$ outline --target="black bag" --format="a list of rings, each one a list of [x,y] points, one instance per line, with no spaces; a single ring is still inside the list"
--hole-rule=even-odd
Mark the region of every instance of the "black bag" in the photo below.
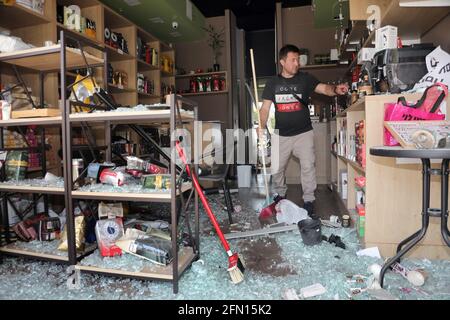
[[[298,226],[304,244],[307,245],[313,245],[318,244],[322,241],[321,228],[321,224],[320,220],[312,219],[305,219],[298,222]]]

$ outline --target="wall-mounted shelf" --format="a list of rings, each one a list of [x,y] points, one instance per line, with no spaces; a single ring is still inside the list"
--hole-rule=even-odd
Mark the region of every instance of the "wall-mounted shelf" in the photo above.
[[[96,39],[89,37],[83,33],[77,32],[68,28],[64,25],[59,22],[56,23],[58,29],[60,30],[63,29],[66,33],[79,36],[91,41],[92,41],[101,47],[105,45]]]
[[[198,73],[191,74],[177,75],[175,77],[176,79],[189,78],[193,77],[208,76],[218,75],[222,75],[222,74],[226,76],[227,72],[225,71],[218,71],[216,72]]]
[[[107,44],[104,44],[105,48],[107,49],[108,57],[109,61],[111,62],[115,61],[130,60],[135,58],[134,56],[128,53],[126,53],[119,49],[117,49]]]
[[[11,6],[2,5],[1,11],[2,13],[1,21],[0,25],[5,28],[10,29],[20,28],[25,27],[33,26],[45,23],[49,23],[52,21],[45,16],[35,11],[25,7],[17,4],[14,4]]]
[[[147,62],[140,59],[136,59],[138,63],[138,70],[140,70],[142,69],[143,71],[148,70],[160,70],[160,68],[159,66],[155,66],[151,64],[147,63]],[[139,68],[142,67],[141,69]]]
[[[224,90],[222,91],[214,91],[191,93],[183,93],[180,95],[185,96],[193,96],[204,95],[221,94],[228,93],[228,90]]]
[[[58,44],[53,46],[41,47],[17,51],[10,53],[4,53],[0,54],[0,62],[3,62],[19,66],[38,71],[58,71],[60,68],[60,54],[61,46]],[[84,60],[79,50],[66,47],[66,58],[67,68],[72,69],[79,68],[85,65]],[[103,63],[103,59],[91,55],[86,53],[85,55],[87,60],[90,65],[98,65]],[[45,58],[41,57],[45,54]]]
[[[300,71],[306,69],[325,69],[339,67],[339,65],[337,64],[319,64],[315,65],[307,65],[299,67]]]

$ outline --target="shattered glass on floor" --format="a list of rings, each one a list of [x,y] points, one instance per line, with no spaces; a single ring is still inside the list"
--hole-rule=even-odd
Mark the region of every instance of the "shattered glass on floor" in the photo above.
[[[366,278],[359,282],[355,280],[355,275],[369,276],[368,267],[374,263],[383,264],[383,259],[364,256],[356,256],[356,252],[361,249],[355,230],[351,228],[334,229],[322,226],[322,234],[328,237],[332,234],[340,236],[347,249],[341,249],[334,244],[323,241],[315,246],[305,246],[298,230],[270,235],[229,240],[232,251],[237,251],[247,263],[243,282],[236,285],[231,282],[227,271],[228,263],[227,257],[201,206],[201,236],[200,259],[182,274],[179,284],[179,294],[173,294],[171,282],[153,281],[144,281],[82,273],[80,285],[78,289],[68,289],[66,266],[58,264],[6,257],[0,267],[0,299],[174,299],[178,300],[203,299],[227,300],[238,299],[282,299],[287,289],[294,289],[299,294],[301,288],[320,283],[327,289],[325,293],[308,299],[314,300],[347,299],[363,300],[375,298],[365,291],[352,295],[351,289],[359,288],[364,289],[367,284]],[[394,298],[402,300],[450,300],[450,260],[404,259],[401,264],[411,269],[423,268],[428,275],[423,286],[415,287],[399,274],[387,272],[385,278],[385,288]],[[223,195],[210,195],[208,198],[220,224],[224,228],[246,231],[260,228],[257,213],[253,208],[247,206],[233,195],[233,204],[242,210],[233,214],[235,224],[230,226],[224,204]],[[98,250],[81,262],[81,264],[100,263],[109,264],[117,268],[132,268],[138,271],[147,261],[131,256],[123,256],[124,259],[100,258]]]

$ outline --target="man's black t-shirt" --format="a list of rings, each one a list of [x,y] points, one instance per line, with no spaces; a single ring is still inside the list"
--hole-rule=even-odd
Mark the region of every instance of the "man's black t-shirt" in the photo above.
[[[306,104],[311,94],[320,82],[313,76],[307,73],[302,72],[298,72],[293,78],[285,78],[280,75],[268,80],[262,95],[262,99],[271,100],[275,105],[275,129],[279,129],[279,135],[284,136],[294,136],[312,130],[312,126],[310,117],[308,107],[296,99],[292,94],[296,94]]]

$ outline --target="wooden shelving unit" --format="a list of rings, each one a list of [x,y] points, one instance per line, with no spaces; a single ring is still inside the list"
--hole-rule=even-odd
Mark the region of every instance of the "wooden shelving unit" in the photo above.
[[[87,68],[79,50],[67,47],[67,42],[61,41],[64,46],[58,44],[42,48],[44,41],[58,42],[60,31],[80,39],[84,43],[89,41],[99,47],[95,49],[87,48],[85,52],[89,65],[97,68],[94,75],[98,83],[109,90],[119,104],[133,106],[139,102],[150,103],[161,102],[161,82],[175,87],[175,75],[161,72],[160,53],[170,56],[175,62],[175,53],[172,47],[160,41],[151,34],[135,25],[97,0],[57,0],[45,2],[45,13],[41,15],[17,5],[10,7],[0,6],[0,26],[11,29],[11,35],[20,37],[26,42],[33,44],[36,48],[10,53],[0,54],[0,64],[13,65],[35,72],[31,75],[26,75],[25,81],[30,83],[33,93],[40,92],[40,83],[44,86],[45,100],[50,101],[52,106],[59,106],[59,99],[65,101],[66,95],[63,89],[59,98],[58,88],[68,84],[66,78],[72,79],[76,74],[68,70]],[[64,175],[69,174],[62,188],[13,185],[6,183],[0,183],[0,193],[46,194],[64,197],[67,211],[73,213],[73,199],[111,200],[116,201],[162,202],[171,203],[173,227],[171,233],[173,249],[177,249],[176,198],[182,193],[191,189],[190,183],[184,184],[179,192],[175,187],[169,193],[121,193],[87,192],[72,189],[71,175],[72,146],[70,126],[77,126],[82,122],[107,125],[143,123],[157,125],[169,122],[172,129],[179,118],[175,119],[176,109],[174,104],[167,110],[152,110],[140,112],[105,112],[85,114],[65,114],[55,117],[0,120],[0,127],[9,127],[33,125],[62,127],[63,137],[63,154],[69,154],[68,158],[64,159]],[[165,267],[150,268],[139,272],[126,272],[89,266],[76,265],[79,270],[117,276],[127,276],[146,279],[160,279],[174,281],[174,292],[178,291],[179,277],[192,262],[199,257],[199,253],[191,248],[182,248],[174,257],[173,263]],[[81,7],[81,15],[96,22],[96,36],[92,38],[69,29],[58,21],[56,15],[56,4],[68,6],[74,4]],[[0,247],[2,253],[75,264],[80,258],[96,249],[91,247],[89,252],[73,254],[74,247],[69,243],[68,257],[14,248],[8,245]],[[136,44],[138,34],[148,44],[157,49],[158,55],[157,65],[152,65],[139,59],[136,54]],[[125,72],[128,77],[128,88],[120,88],[111,84],[105,79],[106,69],[103,50],[106,52],[107,60],[115,70]],[[127,41],[129,54],[122,53],[105,42],[104,31],[105,27],[115,32],[120,32]],[[155,83],[155,94],[137,93],[137,72],[143,73]],[[192,112],[182,112],[181,117],[183,122],[193,122],[196,118]],[[13,82],[15,78],[12,69],[2,75],[2,82]],[[73,215],[69,213],[67,226],[69,234],[73,233]],[[176,186],[175,165],[174,161],[170,166],[173,174],[172,185]],[[65,50],[66,56],[65,65],[61,60],[61,49]],[[44,72],[49,75],[41,82],[38,72]],[[198,244],[199,233],[196,227],[196,240]],[[196,214],[198,220],[198,206],[196,206]],[[58,78],[64,72],[66,77]],[[52,146],[57,150],[60,145]],[[106,135],[111,131],[105,130]],[[191,105],[195,110],[197,106]]]
[[[11,6],[2,6],[1,13],[2,11],[1,26],[8,29],[13,29],[26,27],[30,27],[46,23],[52,22],[52,20],[48,17],[35,11],[16,3]]]
[[[450,13],[450,8],[446,7],[399,7],[400,0],[387,1],[379,0],[375,0],[370,4],[377,5],[381,8],[381,15],[380,26],[392,25],[398,27],[398,36],[403,40],[418,39],[427,32],[446,16]],[[352,46],[348,43],[361,39],[365,32],[366,24],[366,20],[356,20],[348,39],[341,52],[341,55],[346,56],[346,49]],[[375,39],[375,30],[368,35],[361,47],[364,48],[373,47],[373,43]],[[356,58],[348,68],[347,73],[351,71],[356,64]],[[355,6],[361,6],[356,0],[351,0],[356,3]],[[350,2],[350,6],[354,5]]]
[[[393,255],[399,242],[419,229],[421,205],[421,167],[420,162],[408,164],[397,164],[396,159],[371,156],[369,152],[370,148],[383,145],[383,128],[385,103],[396,102],[399,96],[404,96],[408,101],[415,102],[420,98],[422,94],[403,94],[399,95],[372,95],[358,101],[336,117],[336,120],[331,122],[334,127],[334,132],[338,136],[344,120],[347,128],[346,139],[348,151],[350,136],[355,130],[355,123],[361,120],[365,120],[366,168],[342,155],[337,155],[332,161],[336,169],[332,171],[332,181],[336,182],[337,186],[341,185],[340,171],[344,169],[347,173],[347,199],[343,200],[346,207],[353,218],[353,224],[358,216],[355,210],[356,203],[355,176],[366,176],[365,201],[365,235],[360,240],[363,245],[367,247],[377,246],[384,257]],[[440,259],[448,256],[448,249],[443,243],[440,237],[439,225],[431,222],[429,227],[431,230],[417,248],[413,251],[411,256]],[[439,192],[432,194],[431,201],[432,207],[439,207]],[[440,185],[438,180],[431,182],[433,190],[438,190]]]
[[[228,93],[228,90],[224,90],[220,91],[209,91],[205,92],[189,93],[184,93],[181,95],[186,96],[191,96],[208,95],[219,94]]]

